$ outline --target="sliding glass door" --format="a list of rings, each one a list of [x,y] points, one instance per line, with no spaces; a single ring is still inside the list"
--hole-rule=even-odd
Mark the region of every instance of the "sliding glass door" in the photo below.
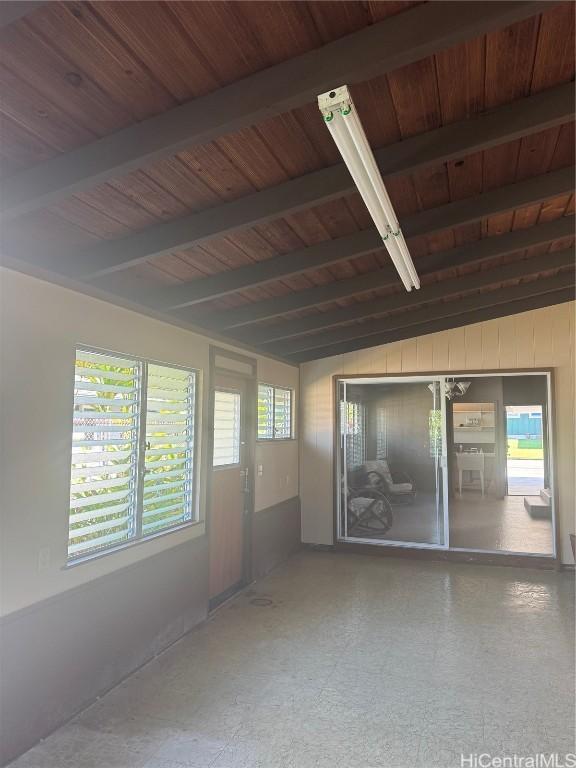
[[[444,548],[448,546],[448,523],[446,461],[446,419],[443,377],[408,377],[410,378],[344,379],[338,382],[338,536],[340,540],[369,543]]]

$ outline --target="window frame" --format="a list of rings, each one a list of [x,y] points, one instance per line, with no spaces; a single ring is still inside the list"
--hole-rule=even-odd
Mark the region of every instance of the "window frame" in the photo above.
[[[201,426],[200,421],[202,396],[201,377],[202,369],[160,361],[156,359],[111,350],[107,348],[78,344],[74,348],[74,354],[72,408],[72,425],[68,467],[72,467],[73,427],[75,400],[74,390],[76,361],[79,353],[107,355],[129,361],[140,366],[139,375],[139,410],[137,414],[137,448],[135,454],[136,472],[134,518],[135,534],[130,538],[121,542],[76,555],[68,555],[69,540],[71,478],[68,474],[67,542],[66,547],[66,562],[63,568],[67,569],[114,553],[199,524],[203,522],[200,514],[199,493],[201,472],[200,441]],[[192,444],[191,519],[179,522],[148,534],[143,534],[142,527],[146,435],[147,419],[147,383],[148,365],[155,365],[188,373],[194,375],[193,433]]]
[[[214,393],[213,416],[213,423],[212,428],[214,433],[215,429],[216,401],[216,392],[222,392],[239,396],[239,418],[238,427],[239,431],[238,462],[221,464],[214,464],[214,451],[215,443],[214,434],[212,436],[212,471],[218,471],[235,468],[242,467],[242,410],[244,405],[243,400],[243,394],[240,390],[227,387],[214,387]]]
[[[257,381],[256,404],[256,441],[264,443],[292,441],[296,439],[295,418],[294,408],[295,400],[295,391],[292,387],[261,381]],[[274,434],[269,437],[261,437],[258,433],[258,410],[259,388],[262,386],[270,387],[273,393],[272,402],[272,409],[273,419],[272,417],[273,431],[275,432],[274,420],[276,391],[278,389],[290,392],[290,437],[278,437]]]

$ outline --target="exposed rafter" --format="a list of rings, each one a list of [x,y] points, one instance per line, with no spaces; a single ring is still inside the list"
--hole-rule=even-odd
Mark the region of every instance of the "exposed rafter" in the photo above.
[[[463,326],[574,300],[575,296],[574,273],[564,273],[557,276],[466,298],[456,302],[444,304],[434,312],[430,308],[425,315],[409,313],[406,321],[414,323],[372,335],[301,352],[287,358],[291,362],[304,362],[415,337],[439,331]]]
[[[436,311],[435,307],[421,307],[425,303],[441,300],[508,281],[535,275],[543,271],[564,268],[572,265],[574,261],[574,247],[566,250],[545,254],[535,258],[511,263],[497,268],[484,270],[425,286],[416,295],[403,293],[380,298],[350,307],[351,313],[345,308],[340,313],[343,319],[339,320],[336,316],[339,311],[328,313],[332,318],[332,326],[354,319],[366,320],[361,323],[337,327],[317,333],[304,335],[293,338],[288,323],[285,332],[285,341],[273,341],[275,353],[283,355],[295,354],[302,350],[317,348],[401,326],[407,323],[405,312],[410,311],[412,315],[426,317],[426,313]],[[370,319],[375,315],[402,310],[399,314]]]
[[[13,216],[54,203],[70,195],[196,144],[208,142],[222,135],[310,102],[319,93],[341,83],[354,83],[402,67],[463,41],[532,16],[550,7],[551,3],[541,2],[444,2],[426,3],[332,42],[322,47],[263,70],[210,94],[191,101],[17,175],[3,189],[4,214]]]
[[[492,237],[445,251],[431,253],[418,259],[418,269],[421,277],[439,271],[485,261],[536,245],[544,245],[574,234],[574,217],[565,217],[549,223]],[[317,306],[324,302],[360,295],[398,282],[395,271],[389,266],[374,272],[369,272],[350,278],[278,298],[279,303],[285,298],[303,297],[297,301],[310,300],[306,307]],[[361,304],[303,318],[290,320],[289,325],[294,334],[317,330],[360,317],[367,302]],[[263,319],[262,315],[266,312],[266,317],[274,317],[285,307],[284,303],[276,310],[272,310],[267,300],[250,304],[254,311],[247,322],[235,324],[232,335],[239,339],[251,337],[255,343],[269,341],[278,330],[278,326],[256,327],[235,330],[236,327]],[[241,310],[232,310],[221,314],[213,313],[219,321],[213,326],[221,331],[229,315],[237,318]]]
[[[283,296],[248,304],[237,309],[201,315],[188,312],[179,314],[211,328],[222,330],[246,325],[324,303],[371,291],[397,282],[397,275],[390,265],[378,270]],[[480,261],[538,245],[546,244],[565,237],[570,237],[574,232],[574,218],[564,217],[555,221],[491,237],[446,251],[424,255],[418,259],[417,267],[421,276],[430,273]],[[315,317],[291,321],[292,326],[311,331]],[[246,330],[246,338],[253,335],[258,329]],[[323,313],[323,318],[330,313]],[[238,338],[243,335],[239,331]]]
[[[449,161],[572,120],[574,116],[575,99],[572,84],[567,84],[521,100],[465,121],[412,137],[375,151],[375,155],[383,174],[388,178],[410,173],[426,166]],[[188,218],[187,239],[196,234],[195,242],[227,232],[231,229],[253,225],[287,214],[305,206],[316,205],[354,190],[353,182],[344,165],[340,164],[310,174]],[[307,249],[236,270],[179,286],[170,287],[159,293],[157,298],[158,306],[176,306],[182,302],[192,304],[301,272],[312,261],[310,268],[327,265],[349,257],[337,250],[332,260],[330,243],[315,246],[314,253]],[[167,226],[164,232],[168,238],[169,230]],[[172,236],[165,245],[175,240]]]
[[[456,201],[412,215],[401,220],[403,231],[407,237],[414,237],[442,230],[450,227],[449,221],[456,220],[461,224],[476,222],[489,215],[494,211],[504,212],[543,201],[558,195],[572,192],[574,188],[574,167],[568,167],[498,188],[477,196]]]
[[[150,300],[159,307],[172,309],[187,308],[205,301],[325,267],[382,249],[382,242],[375,227],[331,240],[325,241],[253,264],[189,283],[185,283],[164,288],[154,293]],[[194,317],[193,309],[189,314]],[[227,316],[218,314],[218,318]]]

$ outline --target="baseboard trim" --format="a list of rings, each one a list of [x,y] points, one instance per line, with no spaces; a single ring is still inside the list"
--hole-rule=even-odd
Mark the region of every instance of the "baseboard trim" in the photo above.
[[[211,613],[219,607],[225,602],[237,594],[246,586],[242,579],[219,594],[211,598],[210,599],[208,605],[208,612]]]
[[[302,548],[310,551],[335,552],[335,544],[322,544],[306,543],[302,543]]]

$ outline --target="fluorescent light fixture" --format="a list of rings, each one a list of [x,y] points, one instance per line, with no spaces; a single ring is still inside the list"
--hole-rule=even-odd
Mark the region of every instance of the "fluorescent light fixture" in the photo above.
[[[327,126],[359,191],[399,275],[407,291],[411,291],[413,287],[420,288],[420,282],[398,222],[395,212],[383,182],[381,174],[367,139],[347,86],[341,86],[318,96],[318,104]]]

